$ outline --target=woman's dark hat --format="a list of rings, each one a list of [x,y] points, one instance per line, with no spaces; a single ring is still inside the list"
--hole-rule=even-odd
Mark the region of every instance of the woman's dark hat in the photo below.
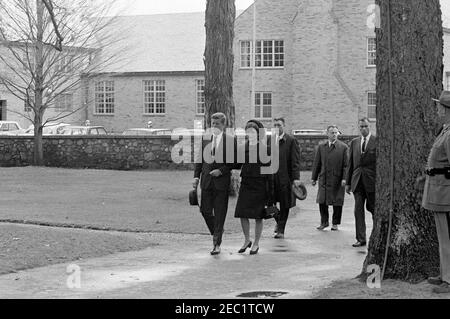
[[[300,200],[305,200],[307,196],[307,191],[305,186],[303,183],[299,183],[301,184],[297,187],[294,183],[292,186],[292,191],[296,198]]]
[[[450,108],[450,91],[443,91],[438,101],[438,99],[432,99],[433,101],[438,102],[443,106],[449,108]]]
[[[194,189],[189,192],[189,201],[191,206],[197,206],[199,205],[198,200],[197,190],[195,189]]]

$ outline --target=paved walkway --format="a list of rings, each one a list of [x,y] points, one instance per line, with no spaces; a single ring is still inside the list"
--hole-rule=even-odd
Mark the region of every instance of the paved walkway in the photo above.
[[[272,239],[273,221],[266,223],[258,255],[253,256],[237,253],[243,242],[242,234],[225,234],[221,255],[213,257],[209,253],[212,247],[210,236],[200,235],[160,233],[148,234],[159,245],[142,251],[122,253],[80,261],[76,265],[62,264],[33,269],[0,276],[0,298],[172,298],[200,299],[219,298],[234,298],[243,293],[258,291],[270,291],[287,293],[280,298],[309,298],[318,290],[339,279],[352,278],[360,273],[367,249],[356,249],[350,246],[354,241],[353,198],[347,195],[342,224],[339,232],[315,230],[319,220],[318,208],[314,202],[316,190],[309,187],[309,201],[299,202],[300,210],[290,215],[285,240]],[[76,276],[69,276],[67,270],[80,268],[80,287],[68,288],[77,283]],[[371,219],[369,213],[366,218],[368,225],[368,237],[371,229]],[[232,213],[227,218],[233,218]]]

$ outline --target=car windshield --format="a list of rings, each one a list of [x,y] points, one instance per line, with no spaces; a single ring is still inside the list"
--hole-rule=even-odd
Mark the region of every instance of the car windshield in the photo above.
[[[73,128],[66,128],[64,129],[62,134],[65,135],[85,135],[87,133],[87,129],[85,128],[75,128],[71,127]]]

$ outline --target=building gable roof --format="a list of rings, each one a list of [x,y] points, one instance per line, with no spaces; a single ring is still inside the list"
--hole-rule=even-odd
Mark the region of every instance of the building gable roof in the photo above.
[[[116,53],[117,57],[115,62],[106,67],[105,72],[127,73],[132,72],[157,72],[204,71],[203,59],[206,35],[205,28],[205,12],[197,13],[182,13],[116,17],[114,22],[107,32],[117,32],[120,39],[109,49]]]

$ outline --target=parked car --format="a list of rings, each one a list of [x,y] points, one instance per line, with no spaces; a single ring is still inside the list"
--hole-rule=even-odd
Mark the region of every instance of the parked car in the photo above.
[[[49,122],[44,125],[43,130],[43,135],[55,135],[62,134],[62,131],[64,127],[69,126],[72,124],[63,123]],[[32,123],[25,131],[23,135],[34,135],[34,126]]]
[[[153,136],[157,135],[159,136],[163,135],[167,135],[171,136],[172,130],[168,129],[161,129],[141,128],[131,128],[126,130],[122,133],[122,135],[126,135],[131,136],[129,135],[138,136]]]
[[[326,135],[326,130],[308,129],[300,129],[298,130],[293,130],[292,133],[294,135]]]
[[[0,135],[18,135],[24,132],[25,130],[21,128],[17,121],[0,121]]]
[[[106,129],[102,126],[79,126],[67,125],[69,126],[64,126],[61,131],[62,136],[63,135],[107,135],[107,133]]]
[[[204,129],[185,129],[180,128],[173,130],[172,135],[184,136],[191,135],[189,136],[196,135],[202,135],[206,132],[205,131]]]

